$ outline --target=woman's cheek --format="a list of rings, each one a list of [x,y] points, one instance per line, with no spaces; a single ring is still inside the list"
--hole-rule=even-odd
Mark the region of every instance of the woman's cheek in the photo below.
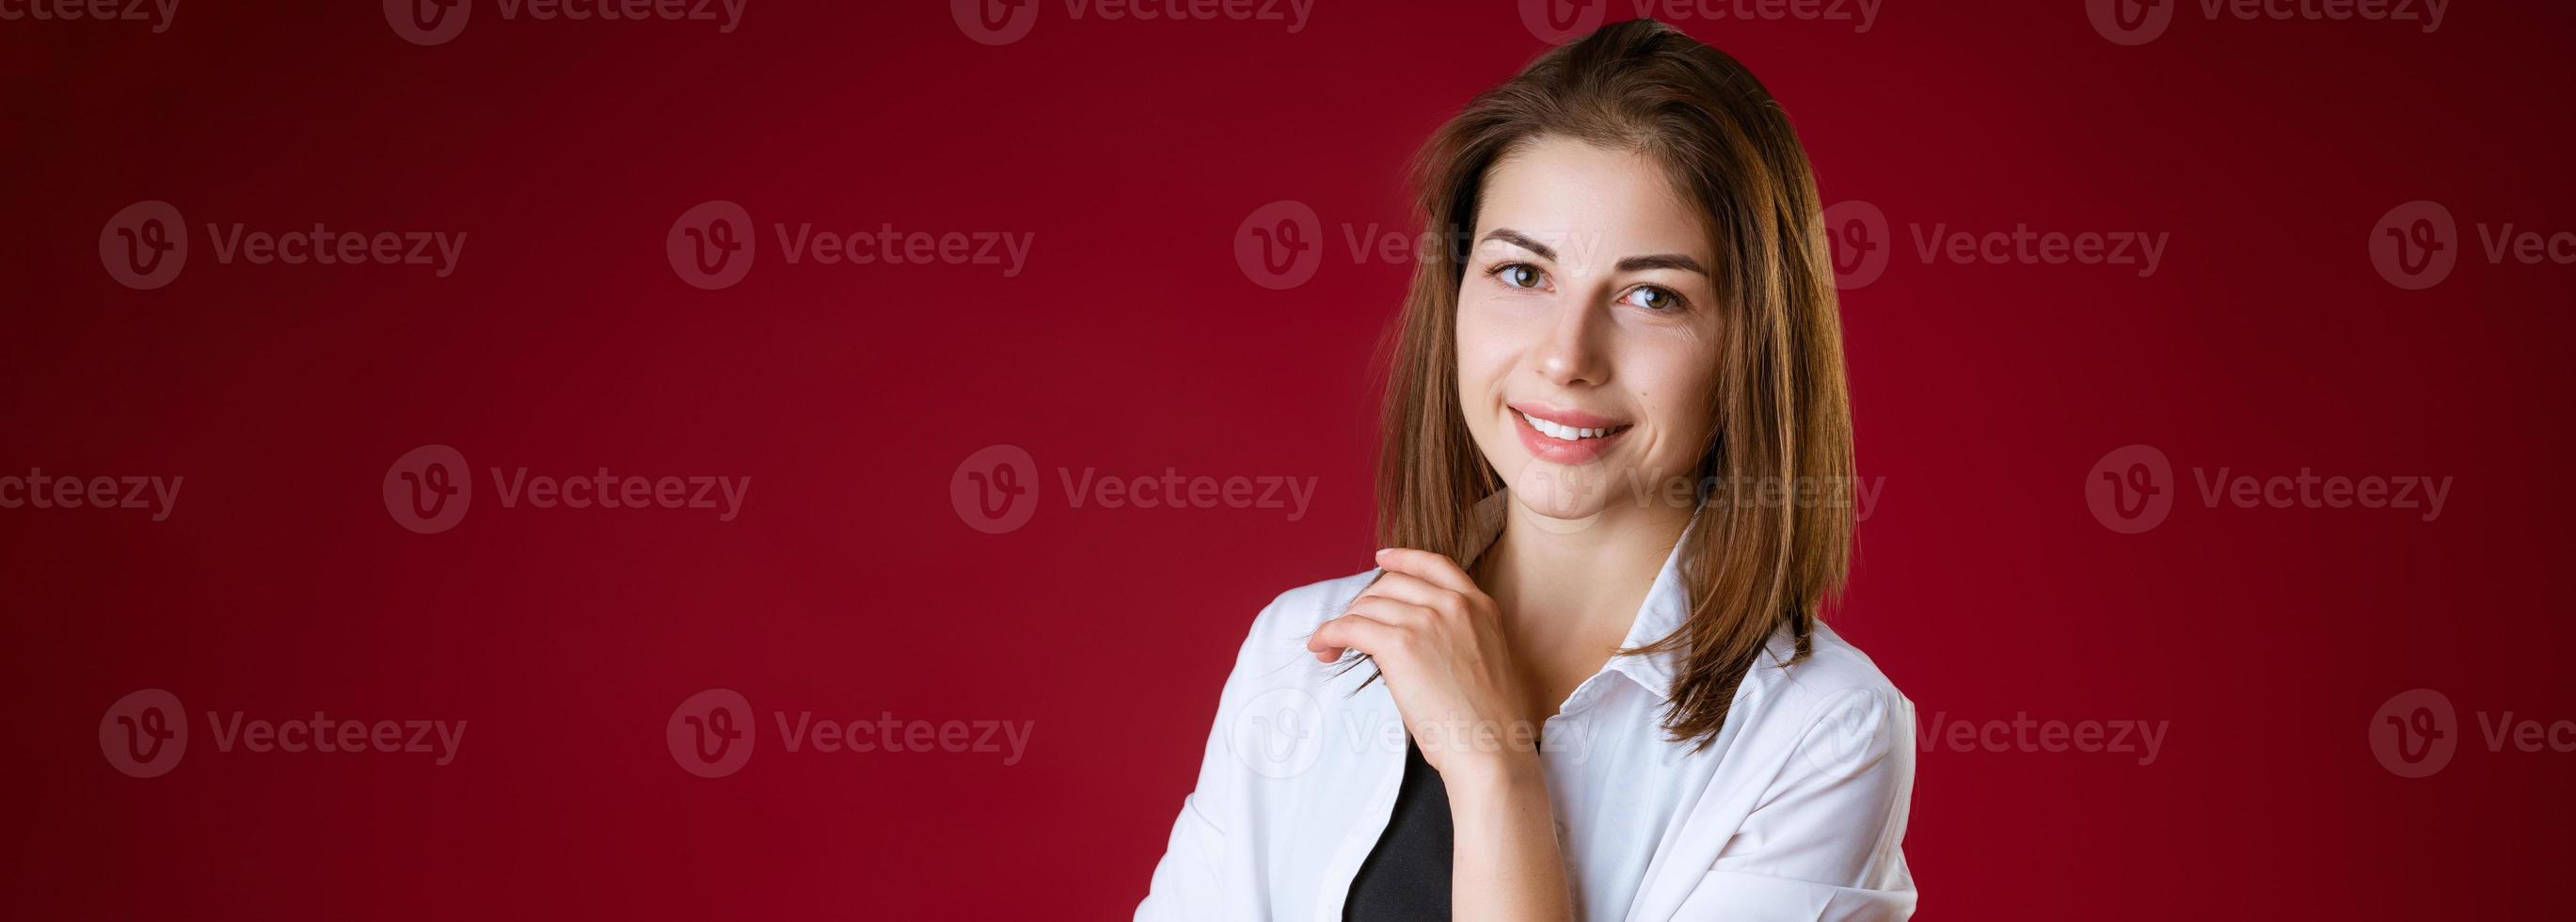
[[[1509,326],[1499,322],[1493,311],[1483,309],[1472,303],[1462,304],[1458,321],[1458,342],[1460,389],[1462,399],[1471,400],[1496,394],[1502,379],[1509,372],[1515,350],[1511,341]]]
[[[1634,386],[1638,388],[1637,398],[1658,433],[1654,454],[1649,462],[1658,480],[1690,476],[1713,435],[1714,408],[1708,396],[1716,378],[1707,357],[1695,351],[1655,362]]]

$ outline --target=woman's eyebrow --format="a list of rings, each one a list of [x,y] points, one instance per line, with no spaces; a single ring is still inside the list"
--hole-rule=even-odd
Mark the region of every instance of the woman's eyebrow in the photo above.
[[[1622,273],[1666,269],[1685,271],[1708,275],[1706,269],[1691,256],[1680,254],[1654,254],[1623,258],[1616,263],[1615,270]],[[1484,240],[1498,240],[1525,249],[1548,261],[1557,261],[1558,255],[1554,249],[1519,231],[1509,228],[1497,228],[1484,235]]]
[[[1708,275],[1707,271],[1695,260],[1685,254],[1657,254],[1624,258],[1615,265],[1618,272],[1634,272],[1658,269],[1674,269]]]
[[[1553,262],[1558,258],[1553,248],[1539,242],[1530,236],[1509,228],[1498,228],[1488,232],[1483,239],[1488,240],[1500,240],[1532,252],[1545,260]]]

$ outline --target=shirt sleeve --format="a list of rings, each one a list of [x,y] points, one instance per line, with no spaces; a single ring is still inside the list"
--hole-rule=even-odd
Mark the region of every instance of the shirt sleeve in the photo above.
[[[1875,922],[1907,919],[1915,909],[1916,894],[1901,851],[1914,770],[1912,704],[1891,689],[1855,689],[1830,694],[1807,712],[1813,714],[1773,783],[1673,918],[1693,922],[1770,922],[1792,920]]]
[[[1241,708],[1249,686],[1248,667],[1265,626],[1279,606],[1275,602],[1257,617],[1221,690],[1216,716],[1208,733],[1194,790],[1184,798],[1168,840],[1167,849],[1152,873],[1148,893],[1134,911],[1135,922],[1191,922],[1222,917],[1222,869],[1228,834],[1220,819],[1238,814],[1232,808],[1241,795],[1240,764],[1231,756],[1226,732],[1233,714]]]

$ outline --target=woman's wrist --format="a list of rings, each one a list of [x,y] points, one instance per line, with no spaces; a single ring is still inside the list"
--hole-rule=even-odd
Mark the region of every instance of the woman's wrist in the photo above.
[[[1545,790],[1543,768],[1537,752],[1512,749],[1493,752],[1461,753],[1462,757],[1444,760],[1455,764],[1444,766],[1440,774],[1451,804],[1510,798],[1535,793],[1543,798]]]
[[[1482,752],[1442,771],[1453,822],[1452,905],[1461,919],[1563,920],[1573,918],[1555,819],[1540,760],[1534,751]]]

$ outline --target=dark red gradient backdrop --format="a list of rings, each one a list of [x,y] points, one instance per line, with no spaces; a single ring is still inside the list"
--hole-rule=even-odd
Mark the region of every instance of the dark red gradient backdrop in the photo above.
[[[372,3],[183,3],[169,22],[0,20],[1,475],[184,477],[168,511],[0,507],[9,697],[7,916],[110,919],[248,917],[1115,918],[1142,895],[1248,619],[1278,591],[1367,566],[1373,350],[1408,270],[1351,252],[1351,235],[1404,229],[1403,160],[1445,114],[1543,48],[1513,4],[1313,3],[1305,22],[1112,19],[1050,0],[1017,42],[979,43],[943,3],[747,3],[737,23],[540,19],[481,0],[452,41],[414,44]],[[1787,105],[1832,202],[1866,201],[1887,219],[1885,273],[1843,300],[1863,473],[1881,484],[1840,624],[1935,721],[2164,726],[2157,752],[2056,752],[2007,740],[1923,751],[1908,847],[1928,919],[2530,918],[2560,905],[2576,753],[2486,743],[2486,722],[2574,720],[2565,483],[2573,265],[2488,260],[2480,233],[2576,230],[2565,115],[2576,14],[2559,5],[2459,0],[2434,32],[2410,22],[2216,17],[2188,2],[2144,45],[2107,41],[2081,2],[1883,2],[1869,22],[1684,7],[1676,24],[1744,59]],[[735,519],[704,509],[504,508],[489,469],[749,479]],[[207,228],[310,229],[465,233],[455,266],[224,263]],[[222,751],[206,715],[282,720],[465,720],[451,764],[421,754]],[[1026,264],[788,264],[772,226],[1027,235]],[[785,752],[771,712],[838,720],[1007,721],[1030,728],[1024,752]],[[2208,504],[2198,481],[2242,474],[2451,478],[2440,512]],[[1309,510],[1074,507],[1059,477],[1311,477]],[[2164,235],[2157,267],[1924,259],[1920,236],[2031,230]],[[708,688],[738,690],[759,711],[755,754],[728,778],[687,773],[664,741],[675,706]],[[450,445],[474,466],[472,511],[443,534],[407,530],[382,500],[389,465],[421,445]],[[754,264],[736,286],[702,291],[665,259],[675,219],[709,200],[737,202],[760,226]],[[99,254],[112,215],[154,199],[185,215],[190,259],[164,288],[120,285]],[[158,687],[185,704],[190,746],[166,776],[128,777],[99,735],[120,697]],[[950,502],[961,461],[992,444],[1025,449],[1040,476],[1024,527],[988,535]],[[2087,507],[2097,461],[2139,443],[2169,458],[2170,517],[2140,534],[2117,533]],[[2456,267],[2422,291],[2383,280],[2368,248],[2392,208],[2423,199],[2448,209]],[[1237,228],[1282,199],[1313,208],[1320,248],[1311,281],[1274,291],[1236,264]],[[2422,779],[2385,768],[2371,736],[2392,696],[2421,687],[2451,703],[2452,760]]]

